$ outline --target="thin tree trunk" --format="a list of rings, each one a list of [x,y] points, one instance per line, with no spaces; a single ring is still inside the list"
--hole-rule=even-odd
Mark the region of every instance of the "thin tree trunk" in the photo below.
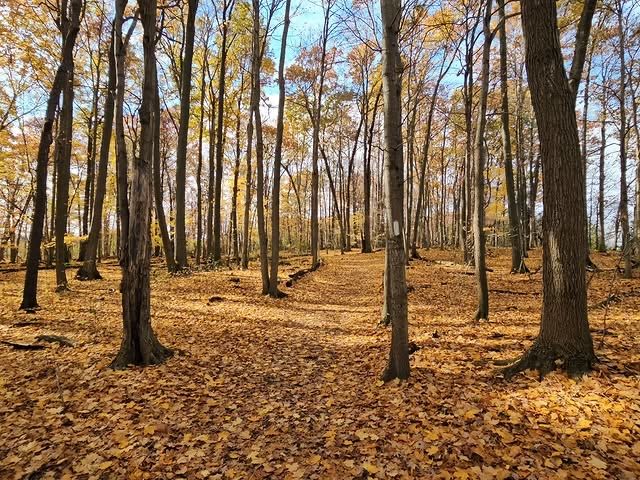
[[[86,244],[86,248],[83,265],[78,270],[76,278],[80,280],[96,280],[102,278],[97,268],[97,255],[100,236],[102,230],[103,210],[107,179],[109,161],[110,147],[112,138],[114,114],[114,102],[116,83],[116,69],[114,52],[115,24],[122,21],[122,17],[115,17],[113,30],[112,30],[108,61],[108,84],[104,109],[104,115],[95,192],[95,200],[90,231]]]
[[[509,234],[511,245],[511,273],[527,273],[528,269],[524,262],[522,232],[514,183],[510,128],[510,121],[508,91],[506,21],[504,5],[504,0],[498,0],[500,47],[500,75],[502,144],[506,186],[508,202]]]
[[[272,226],[271,231],[272,235],[271,248],[271,268],[269,282],[269,294],[273,297],[278,297],[279,293],[278,288],[278,271],[280,247],[280,185],[282,158],[282,147],[284,131],[285,87],[285,70],[287,38],[290,22],[290,8],[291,0],[286,0],[284,18],[278,73],[278,81],[279,93],[278,110],[276,126],[276,135],[274,156],[272,194]]]

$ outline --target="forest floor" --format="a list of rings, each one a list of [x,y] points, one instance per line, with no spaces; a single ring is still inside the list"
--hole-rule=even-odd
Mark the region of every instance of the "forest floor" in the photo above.
[[[530,344],[538,329],[541,300],[541,274],[509,275],[509,251],[489,250],[490,322],[472,323],[476,303],[474,277],[453,251],[422,251],[425,261],[413,261],[409,269],[410,339],[422,348],[412,355],[410,381],[383,384],[379,379],[388,355],[390,331],[378,326],[382,293],[383,254],[325,254],[325,265],[286,290],[288,297],[276,300],[259,294],[259,271],[220,270],[170,278],[158,264],[152,275],[153,325],[161,341],[177,352],[164,366],[114,371],[107,367],[117,351],[121,336],[119,269],[114,265],[102,265],[103,282],[71,282],[71,292],[54,294],[54,271],[41,271],[39,303],[45,308],[35,314],[18,313],[24,272],[0,273],[0,340],[29,343],[43,333],[72,338],[74,347],[47,344],[44,350],[22,351],[0,344],[0,478],[126,479],[395,478],[517,479],[570,478],[639,478],[640,470],[640,280],[612,280],[617,254],[593,256],[604,271],[593,276],[589,284],[590,319],[600,363],[592,374],[578,382],[554,371],[540,383],[535,373],[522,374],[505,383],[493,361],[518,357]],[[534,272],[540,265],[540,252],[534,251],[527,263]],[[284,268],[288,274],[308,259],[292,258]],[[618,297],[607,309],[595,306],[612,292]]]

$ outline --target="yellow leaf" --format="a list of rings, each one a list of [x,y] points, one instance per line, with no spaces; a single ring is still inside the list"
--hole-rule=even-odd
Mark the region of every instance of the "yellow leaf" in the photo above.
[[[322,457],[319,455],[313,455],[309,458],[308,463],[312,465],[316,465],[321,461]]]
[[[143,433],[146,435],[153,435],[155,432],[155,426],[153,425],[146,425],[144,428]]]
[[[603,470],[607,468],[607,463],[602,460],[599,458],[592,455],[590,459],[590,464],[596,468],[601,469]]]
[[[381,470],[376,466],[368,462],[364,462],[362,466],[365,470],[371,474],[375,474]]]
[[[577,423],[576,427],[577,429],[582,430],[588,429],[591,427],[592,423],[591,421],[585,418],[581,418]]]
[[[114,462],[110,461],[106,461],[101,463],[100,463],[98,467],[101,470],[105,470],[112,466]]]

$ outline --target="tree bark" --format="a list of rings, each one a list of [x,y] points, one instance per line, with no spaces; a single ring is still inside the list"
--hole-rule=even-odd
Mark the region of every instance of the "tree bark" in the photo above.
[[[79,20],[82,7],[82,0],[71,0],[70,11],[70,27],[67,32],[63,45],[61,62],[56,72],[49,95],[44,121],[41,132],[36,165],[36,191],[35,195],[33,219],[27,256],[27,264],[23,294],[20,310],[34,310],[39,308],[37,297],[38,271],[45,216],[47,207],[46,197],[47,181],[47,168],[50,147],[53,142],[53,137],[52,133],[55,116],[61,92],[73,59],[73,51],[79,30]]]
[[[582,205],[585,188],[573,95],[564,67],[557,23],[556,0],[533,0],[522,3],[522,21],[526,47],[525,59],[532,100],[539,132],[542,165],[544,173],[543,184],[544,206],[543,221],[543,305],[540,332],[531,349],[517,362],[505,370],[505,377],[509,378],[514,374],[529,368],[538,370],[541,376],[557,367],[556,360],[571,376],[580,375],[590,370],[596,360],[587,315],[585,252],[586,248],[586,211],[575,206]]]
[[[508,201],[509,233],[511,245],[511,273],[525,273],[529,271],[524,262],[522,233],[514,183],[511,143],[507,69],[507,52],[506,21],[504,5],[504,0],[498,0],[500,47],[500,75],[502,147],[505,173],[505,181]]]
[[[221,40],[220,53],[217,113],[216,148],[215,167],[215,199],[213,225],[213,245],[212,258],[215,263],[221,261],[221,209],[222,187],[223,160],[224,150],[224,108],[226,81],[226,65],[228,50],[228,21],[232,13],[234,5],[234,0],[223,0],[222,11]]]
[[[409,378],[408,323],[406,275],[405,269],[406,261],[403,237],[404,179],[401,101],[401,80],[402,64],[398,42],[401,14],[401,0],[381,0],[381,9],[384,35],[383,52],[384,125],[385,139],[385,184],[386,236],[387,240],[386,253],[389,257],[387,264],[388,313],[392,328],[391,346],[388,363],[382,377],[386,381],[396,378],[403,379]]]
[[[112,32],[108,60],[108,84],[104,109],[104,115],[98,169],[95,190],[95,200],[91,225],[87,241],[83,265],[78,270],[76,278],[80,280],[96,280],[102,278],[97,268],[97,255],[100,236],[102,228],[104,197],[105,199],[110,148],[113,130],[114,110],[114,102],[116,83],[116,71],[114,50],[115,24],[122,21],[122,17],[115,17]]]
[[[151,248],[150,225],[152,201],[151,186],[151,171],[154,137],[153,101],[155,94],[155,68],[156,0],[138,0],[139,8],[143,26],[144,71],[142,101],[140,108],[140,143],[139,156],[133,161],[131,199],[131,211],[129,232],[121,286],[123,313],[123,337],[120,350],[110,366],[114,368],[125,368],[129,365],[148,365],[162,363],[173,353],[159,342],[151,326],[150,289],[150,258]]]
[[[180,118],[176,156],[176,209],[175,228],[176,266],[178,270],[188,267],[185,222],[186,217],[185,204],[186,182],[186,161],[190,111],[193,55],[195,31],[195,21],[198,5],[198,0],[189,0],[185,40],[184,54],[181,73]]]
[[[279,297],[278,282],[278,273],[280,241],[280,184],[282,160],[282,148],[284,131],[285,87],[285,70],[287,38],[290,22],[290,8],[291,0],[286,0],[284,18],[278,73],[278,80],[279,94],[274,157],[272,188],[272,226],[271,231],[272,235],[271,248],[271,266],[269,282],[269,295],[275,298]]]

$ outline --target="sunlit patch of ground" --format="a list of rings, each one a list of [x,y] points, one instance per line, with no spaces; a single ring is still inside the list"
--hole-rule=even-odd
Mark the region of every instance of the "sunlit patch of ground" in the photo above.
[[[475,283],[471,270],[459,264],[459,252],[433,250],[421,252],[426,261],[413,261],[409,269],[410,337],[422,348],[412,355],[412,378],[404,384],[379,382],[388,351],[389,330],[376,326],[380,318],[383,254],[325,254],[326,265],[287,289],[288,297],[277,300],[259,295],[259,270],[221,270],[171,278],[158,266],[152,276],[154,326],[161,341],[177,353],[163,366],[114,372],[107,367],[119,347],[121,327],[118,267],[102,266],[105,281],[71,283],[72,292],[54,294],[54,271],[42,271],[39,300],[44,310],[32,315],[17,312],[24,272],[0,274],[0,340],[30,343],[40,334],[64,335],[76,342],[73,348],[48,345],[44,351],[19,351],[0,345],[0,478],[78,478],[638,478],[640,469],[640,280],[613,279],[617,255],[593,257],[602,270],[589,282],[589,301],[593,306],[613,293],[621,299],[607,309],[593,308],[589,312],[598,354],[602,362],[594,373],[578,383],[554,372],[541,383],[532,372],[505,384],[492,360],[515,358],[526,349],[537,332],[541,300],[541,271],[530,275],[509,275],[509,251],[489,251],[490,322],[472,323],[476,304]],[[294,257],[284,266],[286,274],[304,266],[305,257]],[[526,262],[533,272],[540,267],[540,254],[536,250]],[[35,325],[14,326],[32,320]]]

